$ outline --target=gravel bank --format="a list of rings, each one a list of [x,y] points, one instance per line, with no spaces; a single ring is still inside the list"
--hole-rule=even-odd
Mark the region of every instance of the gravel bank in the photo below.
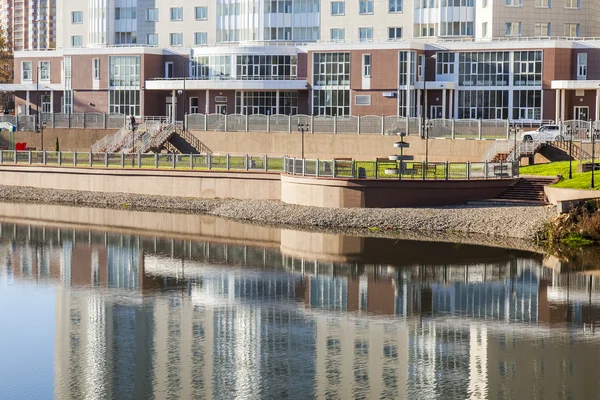
[[[128,194],[42,189],[27,187],[0,186],[0,200],[21,202],[78,205],[97,207],[184,213],[200,213],[263,224],[297,227],[343,230],[368,230],[403,231],[427,233],[440,232],[461,233],[527,239],[532,239],[545,223],[557,214],[555,208],[548,206],[518,206],[484,203],[463,206],[443,207],[388,209],[329,209],[290,205],[275,201],[257,200],[213,199],[197,199],[170,197],[133,195]]]

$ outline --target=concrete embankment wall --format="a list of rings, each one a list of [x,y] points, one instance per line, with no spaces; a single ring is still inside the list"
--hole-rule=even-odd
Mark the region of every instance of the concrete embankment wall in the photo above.
[[[118,129],[75,129],[57,128],[55,129],[44,129],[44,149],[48,151],[55,151],[56,139],[59,138],[59,146],[61,151],[77,151],[88,152],[93,144],[103,137],[109,134],[115,133]],[[19,131],[14,133],[14,142],[27,142],[27,147],[31,147],[41,151],[41,133],[29,131]],[[3,130],[0,134],[0,147],[9,147],[10,133]]]
[[[256,154],[287,155],[293,157],[301,157],[302,135],[298,132],[290,133],[234,132],[214,132],[192,131],[195,136],[214,152],[237,154]],[[312,158],[329,159],[339,157],[349,157],[365,160],[373,160],[378,157],[386,157],[391,154],[398,154],[398,149],[393,148],[393,143],[401,139],[396,135],[387,135],[313,134],[305,133],[305,158]],[[428,145],[429,161],[443,161],[460,162],[473,161],[480,162],[488,149],[494,144],[495,140],[430,139]],[[409,136],[404,139],[411,144],[409,149],[405,150],[405,154],[414,155],[416,160],[424,160],[426,151],[426,141],[417,136]]]
[[[197,198],[271,199],[280,199],[281,186],[279,174],[248,172],[215,172],[124,169],[115,170],[100,168],[54,167],[41,167],[10,165],[2,165],[0,169],[0,181],[2,185],[15,186],[26,186],[39,188],[73,190],[107,193],[120,193]]]

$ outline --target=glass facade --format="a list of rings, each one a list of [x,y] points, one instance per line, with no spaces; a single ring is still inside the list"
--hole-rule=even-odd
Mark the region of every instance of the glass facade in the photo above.
[[[140,56],[116,56],[110,57],[109,66],[109,113],[115,113],[140,115],[140,96]]]
[[[206,56],[198,56],[193,59],[191,67],[191,75],[196,78],[203,79],[212,79],[216,80],[223,79],[231,79],[231,56],[227,55],[208,55]]]
[[[72,57],[65,57],[63,63],[63,71],[64,87],[62,103],[62,112],[68,114],[73,113],[73,103],[72,80]]]
[[[333,116],[350,115],[350,107],[351,103],[350,94],[350,53],[345,52],[343,53],[313,53],[313,115],[329,115]]]
[[[417,54],[413,51],[400,51],[398,57],[399,57],[398,78],[399,87],[398,100],[398,115],[401,116],[411,117],[416,115],[415,96],[414,86],[416,79]]]
[[[246,80],[285,80],[296,79],[297,69],[297,56],[267,55],[238,55],[236,59],[236,78]]]
[[[298,92],[290,92],[260,91],[240,92],[236,92],[236,113],[247,115],[255,114],[270,115],[282,114],[287,115],[295,115],[298,111]]]

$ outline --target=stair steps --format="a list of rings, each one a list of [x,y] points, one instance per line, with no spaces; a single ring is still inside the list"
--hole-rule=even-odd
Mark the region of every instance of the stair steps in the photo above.
[[[520,177],[517,183],[506,190],[495,198],[493,200],[498,201],[521,202],[541,203],[545,204],[547,201],[544,190],[544,187],[556,181],[554,177]]]

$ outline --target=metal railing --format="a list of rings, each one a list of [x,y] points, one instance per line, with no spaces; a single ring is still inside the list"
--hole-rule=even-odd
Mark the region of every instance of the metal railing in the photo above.
[[[383,161],[362,161],[342,159],[323,160],[317,159],[305,159],[284,157],[283,172],[287,174],[305,176],[360,179],[450,180],[493,179],[502,179],[519,177],[519,164],[511,162],[500,162],[496,163],[482,162],[417,162]],[[387,173],[392,170],[397,173]]]
[[[34,165],[43,166],[66,167],[125,168],[154,169],[214,170],[256,171],[283,172],[283,157],[276,157],[265,155],[243,155],[185,154],[133,153],[115,153],[31,151],[0,150],[0,165]]]

